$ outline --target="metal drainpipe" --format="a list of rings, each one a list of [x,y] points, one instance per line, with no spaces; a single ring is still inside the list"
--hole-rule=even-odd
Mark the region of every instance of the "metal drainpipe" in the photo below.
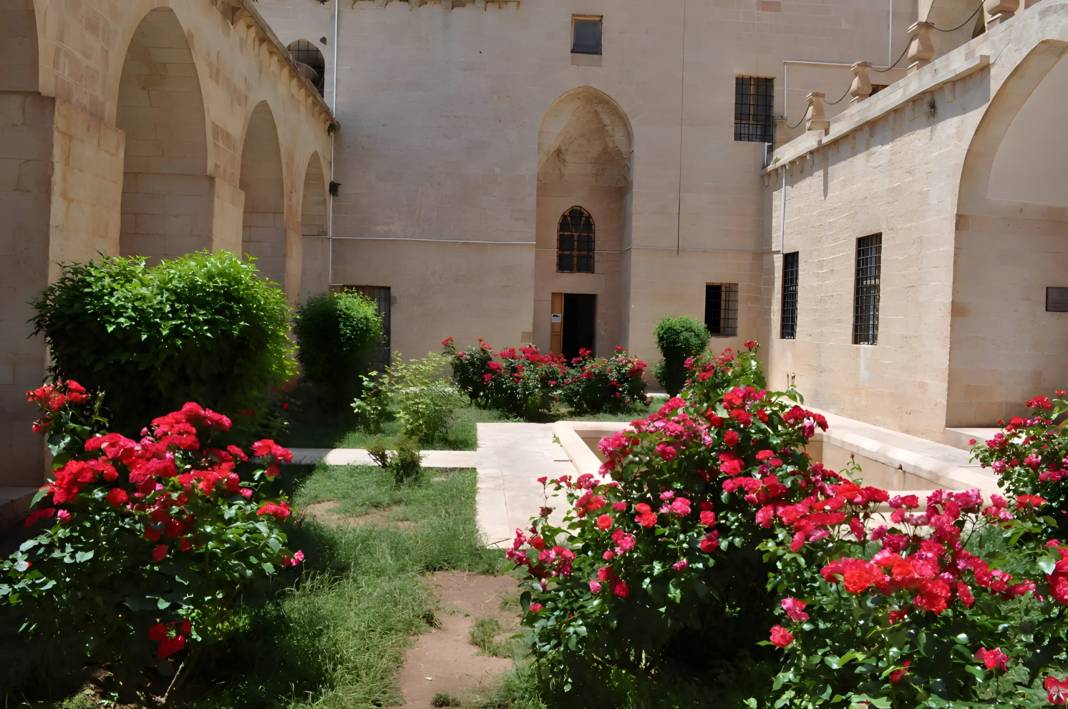
[[[335,0],[333,39],[333,48],[331,102],[331,111],[336,121],[338,100],[337,90],[338,82],[338,72],[340,0]],[[328,221],[327,228],[328,250],[328,289],[334,285],[333,257],[334,253],[334,196],[328,188]],[[336,175],[335,161],[336,157],[336,130],[331,135],[331,157],[330,184],[334,183]]]
[[[887,66],[890,66],[894,61],[893,34],[894,12],[894,0],[889,0],[889,10],[888,33],[888,59]]]

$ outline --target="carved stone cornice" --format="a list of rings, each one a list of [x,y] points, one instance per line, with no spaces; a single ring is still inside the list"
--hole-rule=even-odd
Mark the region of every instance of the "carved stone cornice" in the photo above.
[[[327,104],[314,85],[301,70],[298,64],[249,0],[211,0],[212,4],[234,28],[239,36],[254,49],[260,59],[297,99],[303,101],[313,115],[327,126],[336,125],[336,120]]]

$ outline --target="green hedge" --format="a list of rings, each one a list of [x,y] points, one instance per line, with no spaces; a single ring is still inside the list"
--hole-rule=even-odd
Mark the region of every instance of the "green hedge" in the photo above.
[[[657,345],[663,358],[656,368],[656,375],[658,380],[668,394],[674,396],[682,389],[686,378],[685,361],[703,352],[708,344],[710,336],[704,325],[695,319],[685,316],[664,318],[658,324],[655,331]]]
[[[373,300],[361,294],[349,292],[323,294],[312,297],[299,309],[294,329],[299,345],[298,356],[305,379],[315,388],[324,405],[329,409],[346,410],[359,391],[359,375],[367,372],[375,347],[381,344],[383,335],[383,323]]]
[[[105,257],[94,263],[64,265],[61,277],[35,300],[34,332],[44,335],[53,357],[53,375],[76,380],[91,390],[103,390],[105,407],[115,430],[136,434],[145,421],[192,401],[232,414],[262,412],[273,391],[296,373],[292,346],[287,334],[290,312],[284,292],[274,283],[258,276],[254,264],[227,253],[196,252],[149,267],[143,257]]]

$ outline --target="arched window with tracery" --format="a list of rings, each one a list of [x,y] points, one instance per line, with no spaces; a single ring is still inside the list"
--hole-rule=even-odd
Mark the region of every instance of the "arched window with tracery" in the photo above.
[[[300,38],[287,46],[288,51],[303,73],[312,83],[321,95],[324,95],[325,77],[325,59],[321,51],[311,42]]]
[[[593,219],[589,212],[577,205],[567,210],[560,219],[558,229],[557,271],[565,273],[594,273],[595,238],[595,227]]]

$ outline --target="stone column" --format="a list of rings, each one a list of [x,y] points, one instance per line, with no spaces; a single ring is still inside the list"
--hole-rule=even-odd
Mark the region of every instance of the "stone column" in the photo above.
[[[907,31],[911,41],[906,58],[909,62],[908,71],[914,72],[928,65],[934,57],[934,48],[931,34],[935,25],[924,21],[918,21],[910,26]]]
[[[854,77],[849,92],[851,96],[851,103],[855,103],[869,97],[872,92],[872,86],[870,78],[871,62],[865,61],[861,61],[853,64],[851,67]]]
[[[825,94],[822,92],[810,92],[806,98],[808,104],[805,123],[807,131],[820,131],[826,133],[830,126],[830,122],[827,120],[825,112]]]
[[[984,5],[984,10],[987,16],[986,22],[988,27],[995,25],[1011,18],[1015,15],[1020,6],[1020,0],[985,0]]]

